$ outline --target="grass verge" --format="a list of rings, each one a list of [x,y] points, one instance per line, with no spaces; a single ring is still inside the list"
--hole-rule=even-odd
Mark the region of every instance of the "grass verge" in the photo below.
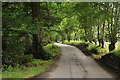
[[[60,48],[57,46],[53,44],[49,44],[45,46],[44,49],[45,53],[44,51],[44,58],[45,56],[44,60],[37,59],[33,59],[29,62],[22,64],[23,65],[15,64],[17,65],[13,67],[11,66],[10,66],[5,70],[3,70],[2,75],[3,80],[5,78],[28,78],[34,76],[43,72],[48,68],[51,67],[49,66],[55,62],[55,56],[59,55],[60,53]],[[4,69],[4,67],[2,68]]]

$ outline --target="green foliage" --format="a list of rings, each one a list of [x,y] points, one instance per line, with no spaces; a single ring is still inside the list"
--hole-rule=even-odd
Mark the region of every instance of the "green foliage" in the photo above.
[[[87,47],[91,44],[89,42],[77,41],[69,41],[71,42],[66,41],[62,43],[66,44],[77,45],[82,45],[86,47]]]
[[[23,7],[23,3],[18,3],[20,4],[14,3],[3,3],[3,10],[2,14],[3,13],[2,17],[3,19],[2,24],[3,22],[3,34],[2,32],[3,40],[3,54],[2,52],[3,60],[3,64],[7,64],[8,66],[10,65],[14,66],[16,64],[21,64],[25,62],[26,62],[31,59],[32,58],[26,55],[24,55],[24,54],[26,50],[26,48],[25,48],[27,40],[26,39],[26,37],[27,35],[29,39],[28,40],[32,40],[30,38],[31,34],[36,34],[35,28],[33,24],[31,23],[32,21],[32,16],[24,16],[28,14],[27,13],[23,11],[24,5]],[[28,41],[30,42],[32,41]],[[30,44],[32,43],[28,43]],[[28,59],[29,57],[30,59]]]
[[[44,49],[45,49],[43,55],[43,59],[47,60],[51,59],[55,59],[53,58],[60,53],[60,49],[57,45],[51,44],[49,44],[45,46]]]
[[[111,53],[114,54],[119,57],[120,57],[120,50],[114,50],[110,52],[107,54]]]
[[[42,57],[44,60],[48,60],[53,58],[53,55],[51,54],[54,54],[49,51],[45,50],[43,53]]]
[[[48,68],[50,64],[51,64],[55,61],[51,60],[48,60],[44,61],[46,60],[34,59],[33,61],[28,63],[25,65],[20,66],[19,68],[15,67],[14,68],[10,66],[9,66],[7,70],[5,70],[2,74],[2,78],[28,78],[41,73],[42,72],[44,72],[46,68]]]
[[[8,66],[4,64],[2,68],[3,68],[3,78],[21,78],[19,77],[25,78],[32,77],[30,76],[36,75],[44,71],[45,71],[46,68],[50,66],[49,65],[53,63],[55,61],[53,60],[55,56],[57,56],[60,52],[60,48],[57,46],[53,44],[49,44],[45,46],[44,47],[44,51],[47,53],[43,53],[44,59],[44,60],[37,59],[33,59],[33,56],[31,54],[27,55],[17,56],[17,59],[15,60],[16,62],[16,64],[14,64],[14,67],[10,65],[11,66]]]
[[[8,62],[9,63],[3,64],[3,68],[2,71],[5,71],[9,66],[16,67],[16,68],[22,65],[31,61],[32,61],[33,57],[33,55],[31,54],[29,55],[19,55],[11,56],[13,57],[9,59]],[[8,59],[4,59],[6,60]],[[4,57],[3,56],[3,58],[4,58]],[[10,61],[9,62],[9,60],[10,60]],[[6,61],[6,62],[7,62],[8,61]],[[8,64],[9,64],[9,65],[8,66]]]
[[[31,54],[27,55],[19,56],[18,55],[16,61],[17,61],[21,62],[17,64],[21,64],[19,65],[32,61],[33,57],[33,55]]]
[[[91,52],[95,54],[105,54],[107,51],[104,49],[93,44],[90,45],[86,48]]]
[[[33,59],[32,61],[27,63],[27,64],[24,65],[27,67],[31,67],[35,66],[42,65],[46,64],[48,61],[44,61],[39,59]],[[50,59],[49,61],[51,61]]]
[[[2,40],[2,46],[3,50],[2,54],[3,58],[3,65],[4,69],[2,70],[9,68],[9,70],[12,70],[11,66],[12,67],[17,67],[16,69],[25,64],[28,63],[25,67],[21,67],[22,70],[26,69],[26,66],[38,66],[40,61],[33,60],[33,58],[40,58],[46,60],[54,59],[54,57],[58,55],[60,50],[59,47],[52,44],[47,45],[48,43],[61,41],[64,43],[74,45],[79,45],[78,47],[84,51],[85,52],[91,51],[90,55],[94,56],[95,58],[98,57],[105,55],[106,51],[106,50],[91,44],[91,43],[95,43],[96,45],[98,41],[101,44],[99,45],[104,47],[104,44],[105,40],[110,41],[114,50],[114,46],[118,39],[119,29],[119,25],[120,21],[118,17],[119,13],[120,5],[120,3],[107,3],[103,2],[87,3],[80,2],[76,3],[69,3],[65,2],[61,3],[48,3],[50,2],[44,3],[36,3],[34,4],[38,4],[34,6],[30,6],[35,3],[21,3],[8,2],[2,4],[3,9],[2,10]],[[119,51],[113,51],[117,56],[119,55]],[[77,40],[78,42],[71,42],[71,39],[72,40]],[[78,40],[83,40],[87,42],[84,42],[79,41]],[[66,40],[70,41],[70,42],[66,42]],[[108,46],[104,48],[109,49],[108,48]],[[88,41],[90,42],[89,44]],[[44,48],[42,47],[45,46]],[[34,56],[36,55],[37,57]]]

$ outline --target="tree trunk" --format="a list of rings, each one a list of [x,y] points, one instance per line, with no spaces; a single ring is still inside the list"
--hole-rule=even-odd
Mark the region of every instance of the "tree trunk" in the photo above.
[[[77,37],[77,33],[75,32],[74,40],[77,40],[76,35]]]
[[[70,43],[70,35],[68,33],[67,38]]]
[[[48,43],[51,43],[51,38],[48,32],[47,37]]]
[[[115,15],[117,15],[113,18],[112,17],[111,23],[112,21],[111,25],[112,25],[111,28],[112,28],[111,31],[111,44],[109,46],[109,51],[111,51],[115,49],[115,44],[117,41],[117,33],[118,29],[117,31],[118,25],[118,17],[115,17],[118,16],[118,10],[117,12],[118,7],[116,3]],[[113,5],[112,14],[114,13],[114,7]],[[113,25],[113,21],[112,20],[114,19],[114,24],[116,25]]]
[[[87,39],[87,29],[85,27],[85,42],[89,41]]]
[[[96,46],[97,44],[96,39],[94,35],[95,35],[95,27],[94,25],[93,35],[92,33],[93,41],[95,44]]]
[[[88,33],[88,39],[91,44],[93,40],[93,36],[92,27],[90,27]]]
[[[103,24],[103,28],[102,39],[101,43],[102,41],[102,48],[104,48],[104,35],[105,25],[105,21]]]
[[[101,46],[100,35],[99,24],[98,26],[98,34],[97,38],[98,36],[99,47]]]
[[[32,42],[33,48],[33,53],[32,51],[34,58],[38,58],[42,59],[43,46],[42,45],[42,29],[40,28],[36,29],[38,30],[38,34],[33,34],[33,44]],[[38,26],[34,21],[35,18],[38,19],[39,23],[41,21],[40,10],[40,2],[32,2],[31,5],[32,10],[33,24],[35,24],[35,26]]]
[[[109,52],[115,49],[115,43],[117,43],[113,41],[115,40],[111,41],[111,44],[109,44]]]

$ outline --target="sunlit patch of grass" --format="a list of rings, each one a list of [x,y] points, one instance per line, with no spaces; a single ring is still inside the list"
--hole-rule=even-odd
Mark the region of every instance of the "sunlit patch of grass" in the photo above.
[[[91,58],[97,59],[101,59],[102,57],[103,56],[107,54],[102,53],[104,54],[97,54],[97,55],[93,53],[91,56],[93,57]]]
[[[107,52],[108,54],[109,50],[109,44],[108,44],[107,45],[106,44],[104,48]]]
[[[116,50],[120,50],[120,45],[116,44]]]

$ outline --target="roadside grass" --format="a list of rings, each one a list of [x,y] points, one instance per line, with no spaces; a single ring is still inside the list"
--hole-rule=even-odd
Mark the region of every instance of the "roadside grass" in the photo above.
[[[48,68],[51,67],[49,66],[55,62],[54,57],[60,53],[60,49],[57,45],[51,44],[47,44],[49,45],[44,46],[44,52],[45,50],[44,55],[46,59],[43,60],[39,59],[33,59],[30,61],[21,65],[17,64],[15,64],[17,65],[13,67],[11,66],[10,66],[6,69],[4,71],[4,64],[2,68],[3,69],[2,76],[3,80],[5,78],[28,78],[34,76],[43,72]],[[47,56],[50,55],[52,56]],[[27,59],[29,59],[28,57]]]
[[[51,52],[52,56],[53,57],[59,54],[60,53],[60,49],[57,45],[51,44],[49,44],[44,47],[45,51],[47,51]]]
[[[106,46],[104,48],[98,47],[98,42],[96,46],[93,42],[93,44],[88,42],[80,41],[69,41],[71,42],[66,41],[63,43],[73,45],[79,45],[88,44],[88,45],[84,51],[90,52],[89,53],[94,59],[98,59],[103,58],[101,57],[105,55],[111,53],[110,51],[109,53],[109,44],[108,43],[104,45]],[[119,56],[120,54],[120,50],[119,52],[120,48],[120,44],[119,46],[116,42],[116,46],[115,50],[114,50],[111,52],[117,54],[116,56]]]
[[[38,60],[35,60],[35,63],[30,65],[31,67],[22,66],[18,68],[13,68],[10,65],[7,70],[2,73],[2,78],[28,78],[41,73],[41,72],[44,72],[46,68],[48,68],[50,64],[52,64],[54,61],[53,60],[43,61],[43,60],[40,60],[38,59]],[[38,63],[40,63],[40,64],[35,64],[36,63],[36,61],[38,61]],[[41,66],[40,64],[42,64]],[[36,65],[36,66],[35,66]]]

